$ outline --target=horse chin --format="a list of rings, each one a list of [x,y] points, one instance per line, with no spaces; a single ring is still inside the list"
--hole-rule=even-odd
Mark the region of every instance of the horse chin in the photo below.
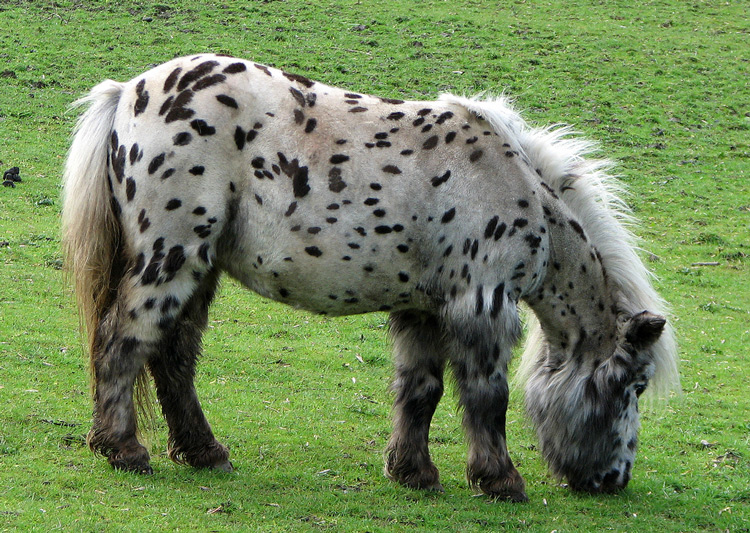
[[[630,457],[632,458],[619,460],[603,471],[592,476],[585,476],[581,477],[579,473],[568,476],[568,485],[570,489],[576,492],[581,492],[593,494],[614,494],[624,490],[627,486],[632,476],[631,471],[634,457]]]

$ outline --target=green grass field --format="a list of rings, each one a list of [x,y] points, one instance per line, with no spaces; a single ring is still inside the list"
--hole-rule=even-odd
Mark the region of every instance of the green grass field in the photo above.
[[[250,1],[194,2],[4,0],[0,5],[0,170],[18,166],[23,181],[14,188],[0,188],[0,530],[324,530],[369,531],[410,530],[647,531],[750,531],[750,23],[747,1],[506,1]],[[75,116],[66,106],[104,78],[125,80],[176,56],[207,51],[238,55],[356,91],[403,99],[432,98],[445,91],[469,94],[485,91],[510,93],[533,124],[569,123],[601,144],[603,154],[618,161],[618,173],[629,188],[647,260],[661,292],[671,304],[680,344],[683,395],[663,409],[646,410],[634,478],[625,492],[611,497],[573,494],[548,474],[523,411],[520,391],[513,391],[508,427],[510,453],[527,482],[529,504],[492,503],[473,496],[464,479],[465,445],[453,396],[446,395],[436,414],[431,435],[434,459],[441,471],[445,494],[414,493],[384,479],[381,454],[390,431],[389,358],[383,314],[329,320],[267,302],[226,280],[213,311],[197,382],[202,402],[218,438],[231,447],[235,474],[198,471],[172,464],[165,455],[166,429],[161,421],[151,437],[154,476],[117,473],[83,445],[91,414],[86,367],[71,291],[63,282],[59,236],[60,176]]]

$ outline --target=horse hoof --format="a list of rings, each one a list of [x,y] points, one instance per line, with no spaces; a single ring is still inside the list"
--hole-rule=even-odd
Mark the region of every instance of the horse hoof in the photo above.
[[[232,463],[228,460],[218,463],[211,466],[210,469],[230,473],[234,472],[234,468]]]
[[[110,461],[111,466],[116,470],[124,472],[129,472],[141,475],[153,475],[153,470],[149,463],[129,463],[121,460],[117,460],[113,461]]]
[[[492,501],[507,501],[513,503],[526,503],[529,501],[528,497],[525,492],[521,491],[522,492],[504,492],[500,494],[488,494]]]
[[[427,492],[441,493],[441,494],[445,492],[443,487],[440,482],[436,482],[436,483],[430,486],[421,489]]]
[[[116,470],[144,475],[150,475],[154,473],[149,461],[151,457],[143,446],[138,445],[134,447],[128,447],[124,448],[119,451],[112,454],[108,457],[109,464]]]
[[[501,480],[496,480],[492,482],[484,482],[479,484],[479,489],[493,501],[506,501],[514,503],[523,503],[528,502],[528,497],[525,492],[525,483],[517,471],[510,479],[506,478]]]

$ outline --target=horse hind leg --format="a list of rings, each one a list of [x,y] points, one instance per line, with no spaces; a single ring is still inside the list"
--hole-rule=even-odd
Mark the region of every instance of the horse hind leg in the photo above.
[[[450,315],[446,318],[451,350],[450,362],[457,384],[460,406],[463,410],[463,424],[469,447],[467,463],[467,476],[469,483],[494,499],[521,502],[527,501],[524,480],[512,463],[507,449],[505,427],[509,393],[507,381],[507,366],[512,346],[518,336],[517,314],[511,311],[508,316],[486,316],[482,313],[469,323],[465,320],[451,321]]]
[[[395,362],[395,376],[392,386],[395,396],[393,411],[393,431],[385,452],[385,476],[409,488],[439,491],[443,490],[439,480],[439,473],[430,457],[428,447],[429,427],[437,405],[443,395],[443,375],[445,359],[441,341],[442,336],[438,321],[435,317],[411,312],[392,313],[390,320],[390,335],[392,340]]]
[[[199,468],[214,468],[226,471],[232,471],[228,449],[216,440],[201,408],[194,384],[195,367],[201,350],[201,335],[207,324],[208,309],[218,283],[219,272],[214,269],[205,274],[196,290],[186,303],[148,362],[148,367],[154,379],[160,406],[169,426],[168,456],[178,464],[187,464]]]
[[[138,440],[136,404],[134,393],[136,381],[145,371],[145,364],[154,348],[155,339],[153,329],[143,316],[139,317],[133,302],[138,300],[137,283],[129,276],[120,282],[116,295],[96,327],[91,355],[93,399],[94,403],[93,422],[87,441],[93,451],[107,457],[109,463],[116,469],[151,474],[150,458],[147,450]]]
[[[185,255],[184,247],[174,246],[167,251],[163,247],[163,239],[159,239],[148,264],[142,259],[133,259],[120,281],[112,302],[97,325],[92,352],[94,412],[93,425],[88,438],[91,449],[107,457],[110,464],[117,469],[151,474],[148,450],[137,440],[136,400],[134,390],[137,378],[145,373],[146,365],[152,365],[168,339],[178,346],[175,333],[181,312],[199,287],[200,281],[209,269],[206,261]],[[192,385],[192,375],[189,371],[190,381]]]

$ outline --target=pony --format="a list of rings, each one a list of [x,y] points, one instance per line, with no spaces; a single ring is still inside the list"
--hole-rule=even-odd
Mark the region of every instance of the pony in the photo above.
[[[520,365],[527,409],[552,473],[567,480],[572,490],[615,493],[631,480],[639,427],[638,398],[648,385],[659,396],[679,386],[675,343],[665,308],[639,255],[630,226],[634,222],[607,161],[590,157],[593,146],[564,127],[534,128],[526,123],[507,98],[467,98],[447,94],[434,101],[406,101],[351,92],[250,61],[209,54],[173,59],[125,83],[105,80],[74,105],[87,106],[77,124],[64,171],[62,227],[64,253],[87,334],[92,381],[93,421],[87,443],[116,469],[151,474],[148,451],[138,439],[139,392],[151,377],[169,429],[168,454],[176,463],[232,471],[228,448],[216,439],[202,411],[193,381],[208,311],[223,272],[262,296],[314,312],[333,316],[387,311],[395,366],[392,434],[385,450],[385,475],[406,487],[442,491],[439,475],[428,450],[430,422],[443,393],[446,366],[454,376],[468,444],[467,477],[470,485],[497,500],[526,501],[525,481],[508,456],[505,425],[509,391],[508,364],[522,331],[519,304],[524,303],[535,316]]]

